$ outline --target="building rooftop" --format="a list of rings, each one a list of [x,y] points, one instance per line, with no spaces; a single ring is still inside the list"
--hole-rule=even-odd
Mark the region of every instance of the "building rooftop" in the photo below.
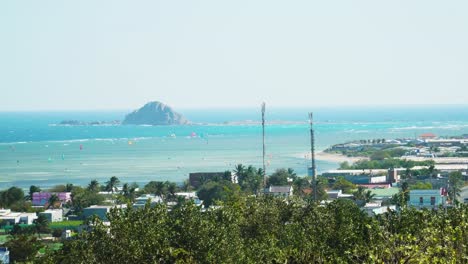
[[[289,193],[291,191],[292,187],[290,186],[270,186],[268,190],[269,192],[274,193]]]
[[[377,197],[390,197],[399,192],[399,188],[393,187],[389,188],[380,188],[370,189],[371,192]]]

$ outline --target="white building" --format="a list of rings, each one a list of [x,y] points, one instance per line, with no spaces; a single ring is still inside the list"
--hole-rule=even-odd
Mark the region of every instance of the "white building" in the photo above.
[[[149,200],[151,206],[153,207],[157,204],[159,203],[163,203],[163,201],[161,197],[153,195],[147,194],[145,194],[135,199],[135,201],[132,207],[135,208],[143,208]]]
[[[63,210],[61,209],[49,209],[42,212],[38,214],[40,215],[44,215],[50,223],[51,222],[58,222],[63,221]]]
[[[331,190],[327,191],[329,201],[330,200],[334,200],[342,198],[352,199],[355,196],[352,194],[346,194],[342,193],[342,190]]]
[[[373,203],[369,203],[365,204],[365,206],[361,208],[364,211],[370,216],[382,214],[390,210],[394,211],[396,210],[396,206],[395,205],[383,206],[382,207],[381,202],[371,202]]]
[[[270,187],[265,189],[265,194],[267,194],[280,197],[284,197],[286,198],[293,195],[293,187],[291,186],[270,186]]]
[[[3,225],[8,224],[12,225],[17,224],[29,224],[27,225],[33,224],[34,220],[37,219],[37,215],[34,213],[29,213],[13,212],[9,209],[0,209],[0,221],[1,221]]]

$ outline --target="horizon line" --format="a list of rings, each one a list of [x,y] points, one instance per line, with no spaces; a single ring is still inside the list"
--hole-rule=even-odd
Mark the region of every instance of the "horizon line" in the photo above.
[[[372,104],[358,105],[354,104],[346,105],[328,105],[306,106],[268,106],[268,102],[265,107],[268,108],[278,110],[294,110],[317,109],[333,109],[353,108],[357,109],[374,108],[380,107],[385,108],[393,108],[398,107],[413,108],[436,107],[468,107],[468,103],[463,104],[459,103],[451,104],[380,104]],[[55,109],[0,109],[0,113],[40,112],[97,112],[107,112],[130,111],[136,110],[140,108],[95,108],[79,109],[75,108],[67,109]],[[230,106],[194,107],[175,107],[168,105],[176,111],[181,110],[250,110],[258,108],[262,105],[260,104],[257,106],[238,106],[240,107]]]

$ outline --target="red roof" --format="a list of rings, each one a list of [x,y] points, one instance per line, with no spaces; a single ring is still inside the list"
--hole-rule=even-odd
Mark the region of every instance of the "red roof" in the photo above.
[[[438,137],[434,134],[432,133],[423,133],[425,134],[421,134],[420,137],[423,138],[433,138]]]

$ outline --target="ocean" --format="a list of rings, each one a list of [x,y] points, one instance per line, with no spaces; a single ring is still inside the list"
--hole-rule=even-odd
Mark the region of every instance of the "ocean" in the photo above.
[[[71,183],[85,186],[94,178],[103,183],[113,176],[117,176],[121,182],[136,182],[141,186],[152,180],[183,182],[191,172],[221,171],[232,170],[237,163],[261,167],[262,161],[261,125],[251,122],[225,123],[235,121],[260,121],[260,109],[181,109],[180,112],[197,125],[181,126],[56,126],[61,120],[99,121],[121,120],[130,111],[46,112],[0,112],[0,189],[16,186],[24,188],[34,185],[46,188],[59,184]],[[359,139],[389,138],[413,138],[420,134],[429,132],[442,136],[468,135],[468,106],[437,106],[413,107],[390,106],[386,107],[363,107],[315,108],[314,112],[317,152],[333,144]],[[267,172],[271,173],[278,168],[292,168],[300,175],[305,175],[310,161],[301,156],[310,150],[310,141],[307,109],[267,109],[267,121],[290,121],[266,125]],[[318,172],[336,168],[339,164],[318,160]]]

